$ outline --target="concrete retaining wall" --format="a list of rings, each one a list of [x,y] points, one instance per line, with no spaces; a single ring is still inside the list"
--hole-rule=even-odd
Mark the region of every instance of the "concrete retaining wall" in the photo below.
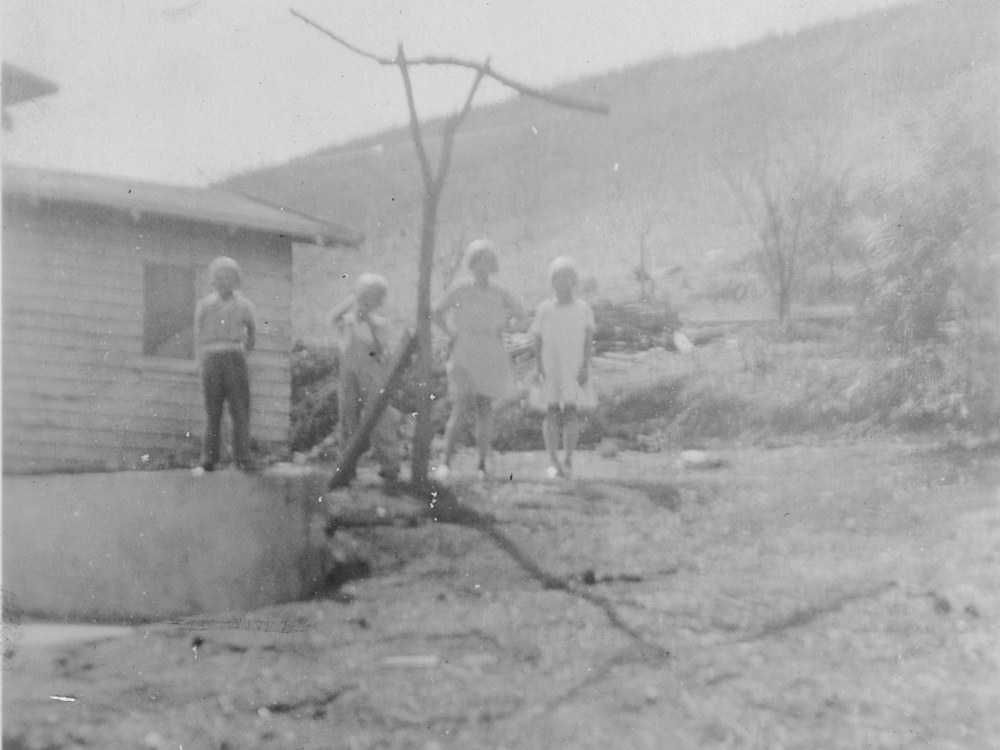
[[[154,619],[202,613],[246,610],[308,596],[323,580],[329,568],[321,498],[326,477],[291,469],[252,477],[230,470],[195,478],[187,471],[162,471],[3,477],[3,587],[5,596],[23,612],[51,618],[110,621]]]

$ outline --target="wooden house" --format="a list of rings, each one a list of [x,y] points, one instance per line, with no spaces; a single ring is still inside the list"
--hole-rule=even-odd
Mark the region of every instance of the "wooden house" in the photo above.
[[[264,446],[285,444],[289,427],[292,269],[292,243],[355,248],[363,238],[356,231],[272,206],[221,189],[171,186],[121,179],[4,165],[2,176],[3,208],[2,258],[3,470],[8,473],[154,468],[189,465],[199,454],[204,420],[202,392],[193,339],[193,310],[197,298],[211,290],[206,266],[219,254],[234,257],[243,269],[245,295],[256,305],[259,329],[257,347],[249,357],[252,394],[251,436]]]

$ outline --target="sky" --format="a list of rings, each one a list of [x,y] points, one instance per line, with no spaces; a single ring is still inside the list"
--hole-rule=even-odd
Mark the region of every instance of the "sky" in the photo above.
[[[736,46],[771,33],[786,33],[827,20],[894,5],[895,0],[43,0],[4,0],[2,4],[2,59],[50,79],[60,87],[59,93],[9,108],[14,128],[3,133],[3,159],[21,164],[183,184],[206,184],[239,172],[270,165],[407,122],[407,108],[399,72],[352,53],[291,14],[291,7],[365,50],[390,59],[401,42],[409,58],[423,54],[451,55],[480,62],[490,57],[492,68],[527,85],[544,87],[667,55],[685,55],[715,48]],[[413,70],[416,99],[421,116],[440,116],[460,107],[473,73],[433,67]],[[498,84],[484,84],[475,102],[482,105],[511,94]]]

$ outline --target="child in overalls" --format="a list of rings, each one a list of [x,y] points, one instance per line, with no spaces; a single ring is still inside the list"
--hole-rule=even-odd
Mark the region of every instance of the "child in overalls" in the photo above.
[[[375,313],[383,304],[388,293],[388,285],[385,278],[377,274],[367,273],[360,275],[355,286],[355,294],[332,310],[329,316],[330,324],[338,328],[341,333],[338,400],[340,436],[343,448],[347,446],[356,434],[361,422],[363,410],[376,399],[386,380],[391,366],[390,335],[386,321]],[[390,481],[397,480],[400,471],[401,453],[397,437],[398,411],[388,406],[373,429],[370,442],[373,453],[380,466],[380,475]]]

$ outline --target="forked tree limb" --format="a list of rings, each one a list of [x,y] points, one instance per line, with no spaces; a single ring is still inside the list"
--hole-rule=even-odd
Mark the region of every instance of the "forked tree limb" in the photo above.
[[[434,176],[421,131],[419,117],[416,107],[412,84],[409,74],[408,66],[402,44],[398,44],[397,60],[392,63],[398,65],[403,80],[409,114],[410,130],[421,171],[423,182],[426,190],[430,190],[435,184]]]
[[[453,143],[458,128],[471,109],[472,103],[479,86],[490,65],[490,61],[488,58],[483,65],[486,70],[478,70],[475,78],[470,88],[462,109],[456,114],[448,118],[445,124],[443,135],[443,142],[440,157],[438,171],[434,181],[434,188],[439,193],[443,190],[444,184],[450,165]]]
[[[410,66],[418,65],[462,67],[474,70],[523,95],[547,101],[562,107],[607,115],[610,110],[608,105],[558,94],[521,83],[492,69],[490,65],[451,56],[425,56],[406,60],[406,64]],[[315,28],[351,51],[384,66],[400,65],[397,60],[377,55],[359,48],[293,8],[289,11],[296,17]]]

